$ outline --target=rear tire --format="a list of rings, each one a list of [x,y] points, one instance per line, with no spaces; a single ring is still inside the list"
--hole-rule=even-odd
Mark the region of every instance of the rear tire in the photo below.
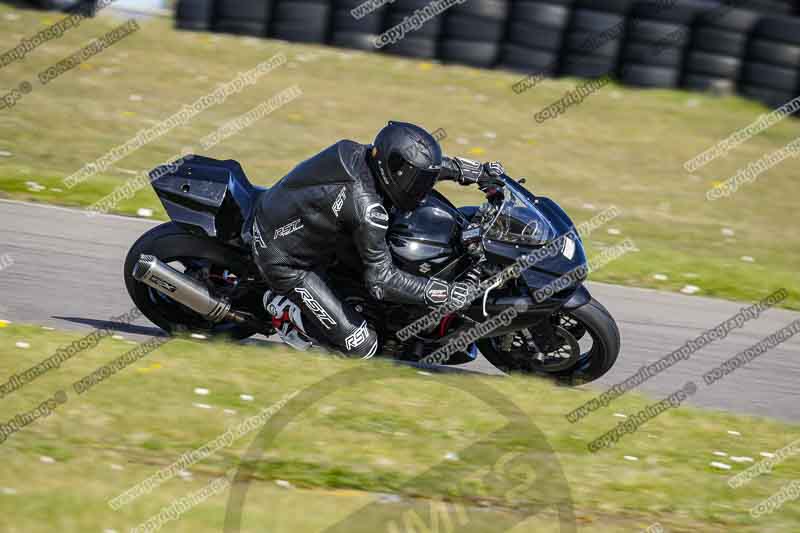
[[[206,260],[211,264],[222,266],[237,274],[248,272],[248,265],[240,259],[237,253],[213,239],[191,233],[176,223],[170,222],[153,228],[140,237],[133,245],[127,255],[124,267],[124,276],[126,287],[130,296],[137,307],[148,319],[168,333],[173,334],[179,331],[197,332],[211,336],[225,336],[239,340],[252,336],[257,330],[232,323],[211,323],[189,309],[167,298],[148,286],[136,280],[132,273],[141,254],[153,255],[166,263],[182,258]]]
[[[575,332],[575,327],[586,330],[585,336],[591,336],[592,346],[586,353],[582,353],[578,362],[571,368],[554,372],[544,372],[531,365],[520,366],[517,359],[511,356],[511,352],[504,352],[499,350],[495,339],[480,339],[477,344],[483,356],[499,369],[509,372],[519,372],[547,376],[565,384],[575,386],[594,381],[608,372],[616,362],[621,346],[620,334],[616,322],[604,306],[593,298],[588,304],[566,313],[570,318],[578,322],[578,326],[567,327]]]

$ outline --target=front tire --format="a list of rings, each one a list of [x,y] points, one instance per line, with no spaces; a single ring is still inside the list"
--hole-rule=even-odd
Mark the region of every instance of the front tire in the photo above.
[[[568,385],[576,386],[596,380],[609,371],[615,363],[621,347],[620,333],[615,320],[603,305],[593,299],[589,303],[576,309],[563,313],[560,331],[570,339],[563,344],[574,347],[573,341],[582,340],[579,353],[574,364],[568,368],[549,371],[546,365],[538,364],[532,354],[525,353],[523,348],[501,351],[497,338],[487,338],[476,341],[483,356],[499,369],[509,372],[518,372],[548,376]],[[584,350],[583,345],[588,345],[589,339],[592,343]]]
[[[152,255],[167,263],[180,263],[184,265],[203,263],[213,268],[224,269],[241,276],[248,272],[248,267],[235,251],[213,239],[192,233],[172,221],[153,228],[140,237],[133,245],[127,255],[124,267],[124,279],[129,294],[138,309],[152,322],[168,333],[174,334],[178,331],[196,332],[211,336],[225,336],[239,340],[249,337],[256,333],[254,329],[234,323],[212,323],[188,308],[170,299],[158,291],[136,280],[132,274],[136,264],[142,254]]]

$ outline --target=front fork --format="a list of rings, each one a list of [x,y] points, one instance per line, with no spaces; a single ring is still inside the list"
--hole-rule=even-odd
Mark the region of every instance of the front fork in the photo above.
[[[590,302],[592,297],[588,291],[581,283],[565,301],[549,300],[537,305],[530,297],[500,297],[495,299],[489,307],[489,314],[498,314],[511,306],[526,305],[528,310],[520,313],[509,325],[495,330],[489,337],[506,337],[520,331],[528,331],[530,335],[526,335],[526,342],[533,342],[539,351],[546,353],[559,347],[563,341],[556,334],[552,318],[556,313],[572,311]],[[474,306],[469,312],[474,317],[479,312]]]

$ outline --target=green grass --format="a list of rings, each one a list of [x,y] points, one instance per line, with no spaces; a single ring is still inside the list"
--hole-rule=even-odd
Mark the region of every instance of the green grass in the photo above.
[[[4,532],[127,530],[236,465],[255,437],[249,434],[191,468],[193,480],[173,478],[115,513],[106,502],[254,413],[288,395],[343,372],[385,371],[380,380],[336,388],[298,413],[255,463],[244,513],[244,531],[319,532],[387,492],[402,496],[401,508],[416,506],[423,517],[429,498],[442,498],[471,510],[473,531],[494,531],[489,524],[524,516],[536,505],[554,500],[559,488],[554,477],[541,475],[558,462],[562,467],[574,504],[580,531],[636,531],[658,521],[669,531],[796,531],[800,509],[790,501],[774,513],[754,521],[747,510],[800,475],[800,459],[793,457],[741,488],[729,489],[727,479],[749,466],[712,456],[714,450],[760,459],[759,451],[773,452],[797,438],[800,427],[770,420],[683,407],[665,412],[611,448],[590,455],[586,444],[618,424],[614,412],[632,414],[653,400],[630,394],[573,425],[563,415],[590,398],[593,392],[559,388],[537,379],[428,375],[378,362],[366,364],[269,347],[177,339],[80,396],[72,391],[71,384],[132,347],[126,340],[104,339],[99,346],[86,351],[6,397],[0,402],[0,423],[33,408],[59,390],[66,390],[69,399],[48,418],[37,421],[0,444],[0,512]],[[0,375],[4,380],[42,360],[79,335],[13,324],[0,328]],[[221,530],[227,491],[196,507],[165,530],[188,532]],[[536,428],[497,432],[512,419],[468,392],[487,386],[528,416]],[[521,467],[501,469],[508,477],[487,478],[483,470],[500,457],[533,457]],[[512,531],[557,531],[552,508],[533,517]],[[518,487],[532,471],[537,477],[521,497],[505,499],[508,483]],[[708,466],[712,460],[728,461],[734,468],[726,473]],[[368,520],[349,529],[358,533],[379,530]],[[556,454],[549,457],[538,443],[539,430]],[[458,461],[442,461],[448,452],[459,454]],[[275,480],[289,481],[294,488],[278,488]],[[208,396],[195,395],[194,387],[208,388]],[[392,508],[379,506],[375,521]],[[28,350],[14,347],[19,340],[31,344]],[[56,463],[42,463],[40,456],[54,457]],[[252,394],[255,401],[243,401],[239,394]],[[419,476],[435,466],[436,476]],[[482,439],[489,441],[484,447],[470,448]],[[741,437],[729,436],[727,430],[739,430]],[[213,409],[197,408],[194,403],[209,404]]]
[[[367,143],[389,118],[418,122],[429,129],[444,128],[450,136],[442,143],[448,154],[502,160],[512,176],[526,176],[531,191],[556,199],[578,223],[611,204],[619,207],[623,216],[609,224],[620,236],[607,235],[604,227],[588,239],[592,251],[630,236],[640,248],[592,275],[592,280],[676,290],[690,283],[701,288],[699,294],[753,301],[782,286],[792,293],[783,306],[800,310],[800,283],[796,274],[800,255],[800,234],[793,232],[797,165],[791,159],[774,168],[730,198],[714,202],[705,201],[705,190],[764,154],[786,145],[797,133],[797,121],[785,120],[690,176],[681,168],[685,161],[750,122],[765,108],[737,97],[719,98],[677,91],[646,91],[610,85],[556,119],[537,125],[532,115],[574,87],[576,80],[549,80],[518,96],[510,88],[520,74],[474,69],[324,47],[172,30],[168,20],[144,21],[140,31],[43,87],[36,84],[33,92],[0,116],[0,149],[13,155],[0,158],[0,196],[86,207],[138,172],[149,170],[286,87],[298,84],[304,95],[204,155],[240,160],[253,182],[269,185],[300,161],[343,137]],[[68,191],[60,180],[115,147],[279,51],[288,54],[289,64],[263,77],[261,81],[126,157],[110,170]],[[0,71],[2,90],[7,90],[67,56],[120,21],[104,17],[87,22]],[[0,6],[0,46],[4,51],[58,16]],[[119,213],[134,214],[141,206],[153,209],[156,217],[165,219],[165,212],[149,187],[116,207]],[[479,203],[478,192],[444,183],[441,188],[458,203]],[[30,191],[28,180],[44,185],[46,190]],[[722,227],[735,230],[733,238],[721,235]],[[667,282],[653,279],[655,273],[668,275]],[[742,262],[741,256],[753,256],[754,263]],[[21,18],[11,21],[4,17],[11,12]]]

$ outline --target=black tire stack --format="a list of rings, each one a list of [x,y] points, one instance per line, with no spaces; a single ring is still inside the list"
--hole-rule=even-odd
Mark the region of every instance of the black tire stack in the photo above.
[[[605,0],[601,3],[594,0],[578,0],[574,7],[570,24],[565,37],[559,74],[587,78],[594,78],[615,73],[619,54],[624,37],[626,16],[631,7],[631,0]]]
[[[677,4],[672,5],[655,2],[635,4],[630,14],[627,27],[627,36],[621,55],[620,81],[629,85],[644,87],[673,88],[678,86],[682,74],[684,54],[689,44],[691,27],[698,10],[693,6]]]
[[[477,67],[489,68],[495,65],[499,56],[501,43],[504,38],[510,4],[509,0],[469,0],[464,3],[454,5],[445,12],[444,16],[442,40],[440,41],[439,56],[443,61],[464,64]]]
[[[739,93],[774,107],[789,101],[800,92],[800,18],[780,14],[800,9],[800,0],[747,0],[746,9],[731,7],[721,0],[469,0],[453,5],[437,15],[430,10],[431,0],[391,0],[356,19],[352,12],[366,0],[177,0],[176,27],[191,30],[209,30],[282,39],[289,41],[316,43],[430,59],[485,68],[498,67],[521,72],[589,78],[612,75],[629,85],[668,88],[679,86],[694,90],[737,88]],[[386,43],[379,38],[408,19],[423,22],[421,28],[406,28],[407,33],[394,43]],[[40,5],[94,4],[94,0],[34,0]],[[769,11],[769,17],[755,11]]]
[[[682,86],[686,88],[703,91],[711,89],[721,89],[725,90],[734,88],[740,75],[749,34],[759,17],[756,13],[739,9],[722,9],[700,13],[693,28],[690,49],[685,64]]]
[[[760,101],[771,107],[777,107],[797,96],[800,91],[800,19],[787,17],[769,17],[761,19],[756,23],[748,43],[746,57],[740,80],[739,91],[746,96]]]
[[[438,51],[438,44],[442,26],[442,17],[438,16],[428,21],[420,28],[413,32],[409,33],[402,39],[392,44],[388,44],[382,49],[388,53],[409,57],[426,58],[436,58]],[[431,0],[397,0],[389,6],[383,26],[383,31],[402,23],[406,17],[412,17],[415,11],[424,7],[429,4]]]
[[[748,0],[740,6],[750,10],[765,15],[773,16],[780,15],[791,15],[793,8],[791,1],[785,0]]]
[[[179,0],[176,9],[176,27],[180,29],[198,31],[208,31],[212,26],[214,18],[214,0]]]
[[[271,0],[216,0],[214,30],[219,32],[262,37],[266,36],[271,5]]]
[[[381,7],[357,20],[351,12],[356,7],[362,4],[365,0],[334,0],[331,28],[331,44],[335,46],[365,50],[378,51],[374,44],[376,39],[383,29],[383,21],[386,9]]]
[[[294,42],[317,43],[325,43],[328,39],[331,5],[325,0],[276,0],[274,5],[270,22],[268,35],[273,38]]]
[[[82,2],[79,0],[36,0],[32,2],[36,7],[38,7],[41,9],[50,10],[54,10],[67,11],[72,9]]]
[[[574,0],[548,0],[536,1],[518,0],[512,4],[508,28],[498,67],[529,73],[537,73],[550,76],[556,72],[559,62],[559,56],[566,30],[570,20],[572,4]]]

